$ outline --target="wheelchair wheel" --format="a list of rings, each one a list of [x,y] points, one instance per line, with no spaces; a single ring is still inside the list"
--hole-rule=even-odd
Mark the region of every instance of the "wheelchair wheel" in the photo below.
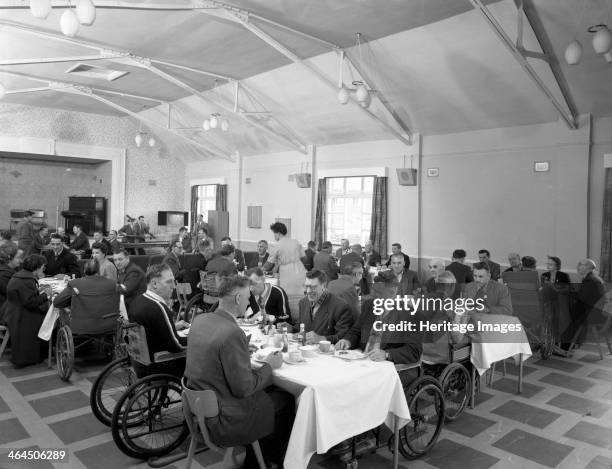
[[[60,377],[63,381],[68,381],[72,373],[75,355],[74,354],[74,345],[72,333],[70,327],[65,325],[58,330],[56,342],[56,356],[57,370]]]
[[[115,360],[129,356],[128,355],[127,350],[127,346],[124,339],[125,335],[125,328],[124,321],[119,321],[113,338],[113,359]]]
[[[405,390],[406,397],[411,417],[411,421],[404,427],[400,431],[399,451],[406,459],[413,459],[424,455],[435,445],[443,425],[445,412],[444,397],[438,381],[430,376],[422,376],[413,381]]]
[[[450,363],[443,371],[439,378],[440,383],[444,397],[445,415],[446,420],[450,421],[454,420],[462,413],[469,401],[471,396],[471,379],[470,374],[466,368],[460,363]]]
[[[96,379],[90,393],[90,404],[93,413],[99,421],[105,425],[110,426],[115,405],[124,393],[137,379],[131,365],[129,357],[124,357],[111,362],[100,374]]]
[[[185,321],[191,323],[196,316],[204,311],[203,298],[203,293],[198,293],[191,298],[187,303],[185,307],[184,317]]]
[[[181,395],[182,389],[179,379],[171,375],[154,375],[138,381],[127,390],[115,408],[111,426],[113,438],[120,450],[130,457],[145,459],[164,455],[174,450],[187,438],[189,431],[183,415]]]

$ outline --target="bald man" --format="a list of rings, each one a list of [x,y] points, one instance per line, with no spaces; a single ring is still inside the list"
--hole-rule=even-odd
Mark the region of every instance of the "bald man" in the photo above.
[[[443,259],[439,258],[434,258],[429,261],[428,269],[430,276],[425,285],[425,289],[427,293],[434,293],[436,290],[436,281],[441,273],[445,272],[445,263]]]
[[[588,322],[597,323],[601,321],[601,310],[598,304],[605,294],[605,289],[603,280],[595,274],[596,264],[593,260],[587,258],[578,262],[577,267],[577,271],[582,279],[582,281],[575,296],[575,302],[574,307],[570,312],[572,321],[564,336],[573,338],[580,328]],[[586,333],[586,329],[580,336],[574,339],[577,343],[581,343]],[[570,343],[563,343],[562,349],[569,350]]]

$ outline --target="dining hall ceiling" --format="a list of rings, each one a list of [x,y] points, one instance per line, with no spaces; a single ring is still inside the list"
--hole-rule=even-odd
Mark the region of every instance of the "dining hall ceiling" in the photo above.
[[[236,0],[231,2],[136,0],[116,2],[96,0],[97,16],[93,26],[81,26],[74,40],[66,41],[59,29],[60,17],[68,1],[56,0],[47,20],[33,18],[26,1],[0,0],[0,82],[8,92],[2,102],[133,118],[136,112],[155,133],[198,156],[259,154],[293,149],[304,151],[307,144],[324,145],[393,138],[408,140],[408,133],[429,135],[557,121],[561,115],[496,35],[472,0]],[[588,25],[611,22],[612,0],[523,0],[538,33],[540,43],[525,20],[523,42],[526,49],[546,53],[558,76],[544,60],[526,59],[552,97],[568,115],[589,113],[597,117],[612,115],[611,64],[593,51]],[[345,50],[355,66],[345,60],[342,70],[344,84],[363,78],[374,92],[369,110],[360,109],[358,104],[340,105],[337,100],[341,49]],[[517,0],[481,2],[512,40],[517,40]],[[66,73],[81,63],[128,73],[113,81]],[[566,45],[576,37],[585,46],[582,60],[578,65],[568,66],[563,58]],[[217,111],[230,122],[229,132],[201,130],[202,121]],[[66,57],[56,63],[15,64],[16,59],[37,59]],[[255,32],[234,19],[247,17]],[[86,60],[99,54],[104,49],[105,60]],[[276,48],[253,33],[261,31]],[[305,33],[313,38],[291,32],[286,27]],[[278,49],[295,55],[293,61]],[[176,9],[156,9],[172,4]],[[14,93],[26,89],[38,89],[30,92]],[[173,132],[163,132],[169,124]]]

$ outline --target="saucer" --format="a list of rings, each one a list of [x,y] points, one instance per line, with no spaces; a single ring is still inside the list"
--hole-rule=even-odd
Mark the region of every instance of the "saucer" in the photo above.
[[[297,361],[290,360],[288,357],[283,357],[284,362],[291,365],[296,365],[305,363],[307,361],[303,358],[301,358]]]

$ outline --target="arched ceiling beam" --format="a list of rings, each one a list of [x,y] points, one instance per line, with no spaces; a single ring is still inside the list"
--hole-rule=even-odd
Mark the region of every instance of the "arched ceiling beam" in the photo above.
[[[559,102],[552,92],[527,60],[524,50],[519,49],[493,15],[490,11],[482,2],[482,0],[470,0],[473,6],[480,14],[496,35],[540,91],[542,92],[555,108],[570,129],[578,129],[577,118],[574,107],[567,102],[561,83],[560,85],[556,74],[555,78],[563,96],[563,103]],[[536,38],[542,47],[540,40],[535,30]],[[546,53],[546,48],[541,49]]]

